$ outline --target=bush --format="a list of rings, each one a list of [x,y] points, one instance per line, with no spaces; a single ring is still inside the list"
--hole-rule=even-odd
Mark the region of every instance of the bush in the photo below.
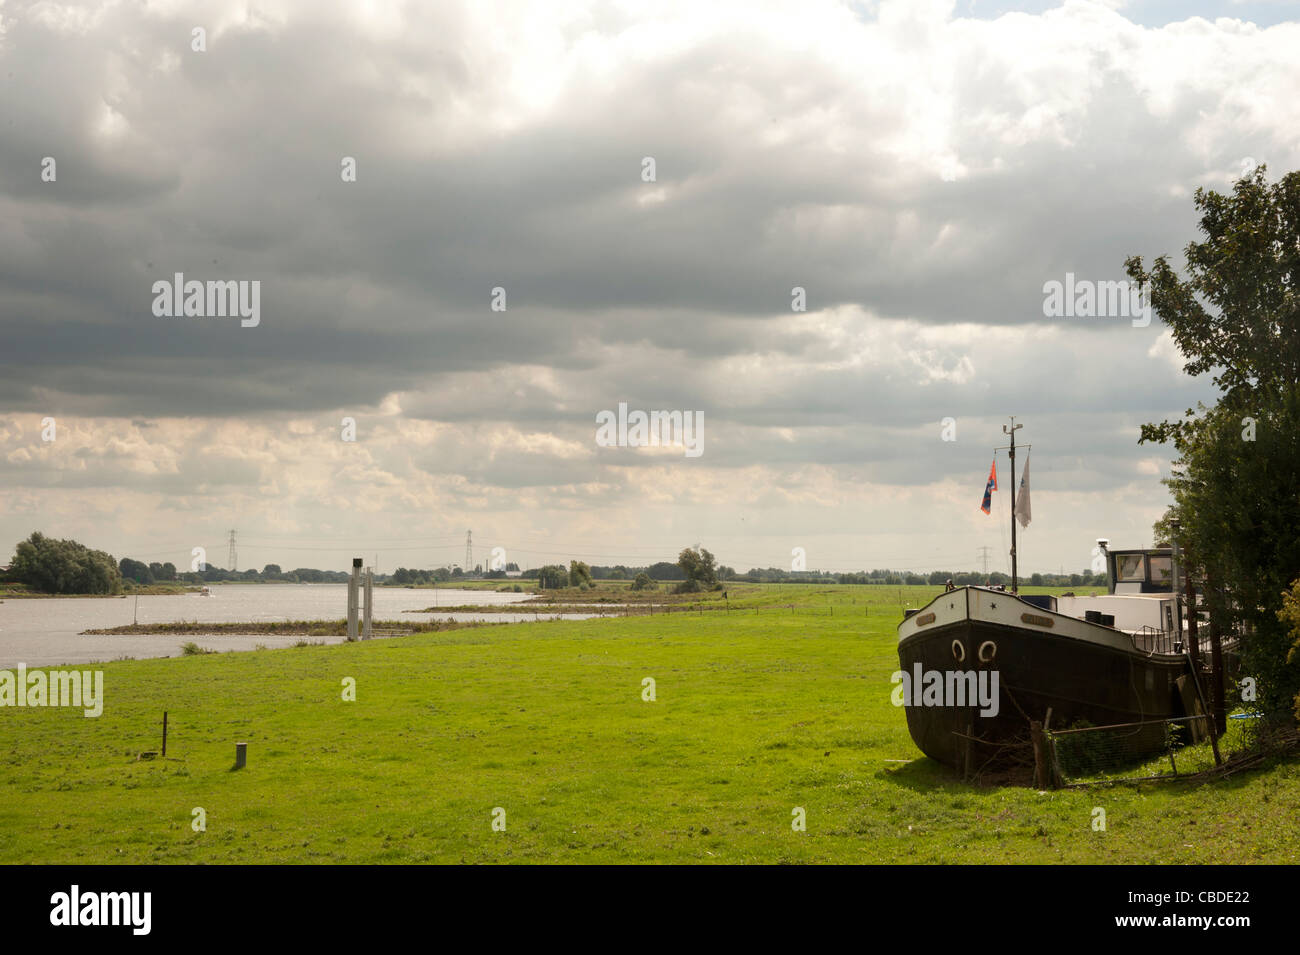
[[[656,582],[645,572],[640,572],[635,576],[632,586],[632,590],[638,591],[655,589],[657,586]]]
[[[187,656],[213,654],[217,651],[203,648],[193,641],[185,642],[181,647],[182,655]]]

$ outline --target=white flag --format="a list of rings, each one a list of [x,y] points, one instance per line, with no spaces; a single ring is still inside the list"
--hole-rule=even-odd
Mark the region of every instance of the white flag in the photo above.
[[[1016,501],[1016,516],[1022,527],[1027,527],[1031,521],[1031,506],[1029,476],[1029,458],[1027,453],[1020,489]]]

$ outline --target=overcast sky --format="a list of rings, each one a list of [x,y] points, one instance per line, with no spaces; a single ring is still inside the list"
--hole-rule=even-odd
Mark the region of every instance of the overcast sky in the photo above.
[[[992,569],[1007,568],[1009,476],[1003,456],[993,516],[978,508],[1005,416],[1016,415],[1031,451],[1033,522],[1021,539],[1021,570],[1083,569],[1096,537],[1145,546],[1166,503],[1171,449],[1137,445],[1138,428],[1214,398],[1209,380],[1188,378],[1159,319],[1044,316],[1045,282],[1122,280],[1126,255],[1181,255],[1196,234],[1195,188],[1224,189],[1257,161],[1275,178],[1300,164],[1300,8],[1290,3],[731,2],[727,3],[12,3],[0,11],[0,551],[37,529],[126,556],[189,565],[194,545],[225,567],[228,529],[238,529],[239,564],[344,568],[355,553],[387,570],[462,561],[467,528],[481,562],[496,545],[525,567],[557,559],[648,564],[698,542],[734,567],[785,566],[802,546],[810,569],[977,567],[987,545]],[[630,407],[703,413],[703,453],[597,445],[597,413]],[[189,279],[260,281],[260,319],[154,315],[154,282]],[[793,288],[806,290],[806,311],[792,310]]]

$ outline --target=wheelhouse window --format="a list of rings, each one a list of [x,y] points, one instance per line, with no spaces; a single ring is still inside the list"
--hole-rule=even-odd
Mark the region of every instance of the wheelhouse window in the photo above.
[[[1149,562],[1151,583],[1159,585],[1172,585],[1172,558],[1167,556],[1149,556]]]
[[[1117,580],[1125,582],[1141,582],[1145,580],[1145,574],[1143,554],[1118,554],[1116,558]]]

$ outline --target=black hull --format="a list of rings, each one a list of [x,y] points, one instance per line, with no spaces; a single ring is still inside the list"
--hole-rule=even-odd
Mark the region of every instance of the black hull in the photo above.
[[[1076,636],[967,619],[916,632],[898,644],[902,672],[912,674],[919,663],[923,671],[998,671],[999,697],[997,715],[981,716],[980,706],[905,706],[909,732],[923,754],[967,773],[997,758],[1000,744],[1029,740],[1031,721],[1045,721],[1050,708],[1052,729],[1064,729],[1085,721],[1095,727],[1184,716],[1175,681],[1188,670],[1182,657],[1173,655],[1149,655],[1094,643]],[[1117,733],[1113,743],[1122,755],[1135,758],[1160,753],[1166,745],[1166,727],[1155,725]],[[993,661],[979,662],[979,648],[990,640],[997,646]],[[965,654],[959,661],[955,640]],[[967,735],[980,742],[967,743]]]

